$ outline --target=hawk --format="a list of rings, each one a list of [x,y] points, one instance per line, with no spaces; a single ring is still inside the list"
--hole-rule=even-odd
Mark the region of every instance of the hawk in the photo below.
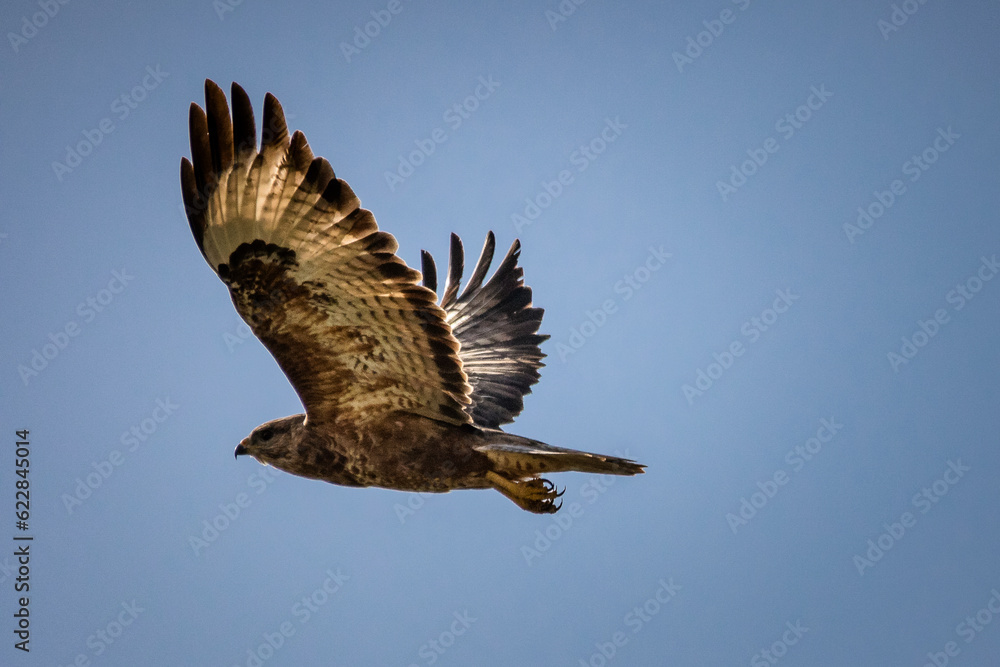
[[[556,447],[500,430],[523,410],[523,397],[539,379],[542,309],[535,308],[518,261],[520,246],[516,239],[492,276],[486,281],[496,242],[491,231],[465,287],[458,293],[464,268],[463,242],[452,234],[447,279],[438,301],[436,265],[430,253],[422,252],[422,273],[410,268],[395,254],[399,245],[391,234],[379,230],[373,216],[324,158],[314,156],[302,132],[289,134],[281,105],[271,93],[265,95],[261,143],[258,147],[253,107],[244,89],[232,84],[232,114],[223,89],[206,79],[206,108],[191,103],[189,118],[192,158],[181,160],[181,190],[191,230],[203,257],[226,285],[239,314],[274,357],[304,405],[304,413],[263,423],[236,447],[235,456],[245,454],[288,473],[340,485],[426,492],[493,488],[530,513],[556,513],[562,494],[542,473],[573,471],[622,475],[642,474],[644,466],[631,460]]]

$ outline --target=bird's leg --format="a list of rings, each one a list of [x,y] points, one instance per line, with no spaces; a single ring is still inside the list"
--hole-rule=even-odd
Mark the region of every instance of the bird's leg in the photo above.
[[[510,480],[492,471],[487,471],[486,478],[493,487],[520,507],[527,511],[540,514],[554,513],[560,509],[563,503],[556,504],[556,500],[566,491],[557,491],[556,487],[549,480],[537,477],[519,480]]]

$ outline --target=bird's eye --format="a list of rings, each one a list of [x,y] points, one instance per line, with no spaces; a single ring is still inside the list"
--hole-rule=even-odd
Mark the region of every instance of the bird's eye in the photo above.
[[[264,442],[269,441],[273,437],[274,433],[273,429],[266,429],[260,433],[260,440]]]

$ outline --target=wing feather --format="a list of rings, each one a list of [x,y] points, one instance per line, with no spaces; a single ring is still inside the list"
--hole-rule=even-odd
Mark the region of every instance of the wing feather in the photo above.
[[[181,159],[181,187],[193,235],[206,261],[228,286],[238,312],[273,355],[302,400],[309,420],[373,420],[401,410],[457,424],[472,423],[466,410],[472,390],[458,353],[460,346],[433,291],[418,284],[422,276],[395,255],[398,246],[393,236],[379,230],[374,218],[344,181],[337,178],[327,160],[315,157],[301,131],[289,136],[281,104],[270,93],[265,98],[261,145],[257,148],[252,105],[244,90],[234,83],[232,116],[222,89],[206,80],[206,110],[192,103],[190,118],[192,160]]]
[[[457,299],[459,285],[464,268],[464,251],[461,240],[456,234],[452,234],[449,258],[449,271],[443,293],[441,299],[441,307],[447,310],[453,308]]]
[[[523,410],[523,397],[539,379],[544,356],[539,347],[549,336],[537,334],[544,310],[532,307],[532,290],[523,283],[523,270],[517,264],[521,245],[516,240],[491,278],[484,283],[494,255],[496,237],[490,232],[467,284],[459,296],[458,290],[464,267],[464,249],[459,236],[451,234],[449,273],[440,304],[446,313],[447,321],[460,344],[459,356],[473,390],[465,410],[479,427],[492,428],[511,422]],[[425,286],[436,285],[436,267],[432,256],[424,250],[422,257]]]
[[[422,285],[433,292],[437,292],[437,276],[436,267],[434,263],[433,258],[427,251],[421,250],[421,257]]]

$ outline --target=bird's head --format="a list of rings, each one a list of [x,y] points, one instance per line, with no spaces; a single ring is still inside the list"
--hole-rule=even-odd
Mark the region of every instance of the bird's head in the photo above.
[[[246,455],[251,455],[260,462],[282,468],[282,462],[295,458],[298,444],[301,439],[304,428],[304,415],[299,414],[270,421],[255,428],[248,437],[242,440],[235,450],[235,456]]]

